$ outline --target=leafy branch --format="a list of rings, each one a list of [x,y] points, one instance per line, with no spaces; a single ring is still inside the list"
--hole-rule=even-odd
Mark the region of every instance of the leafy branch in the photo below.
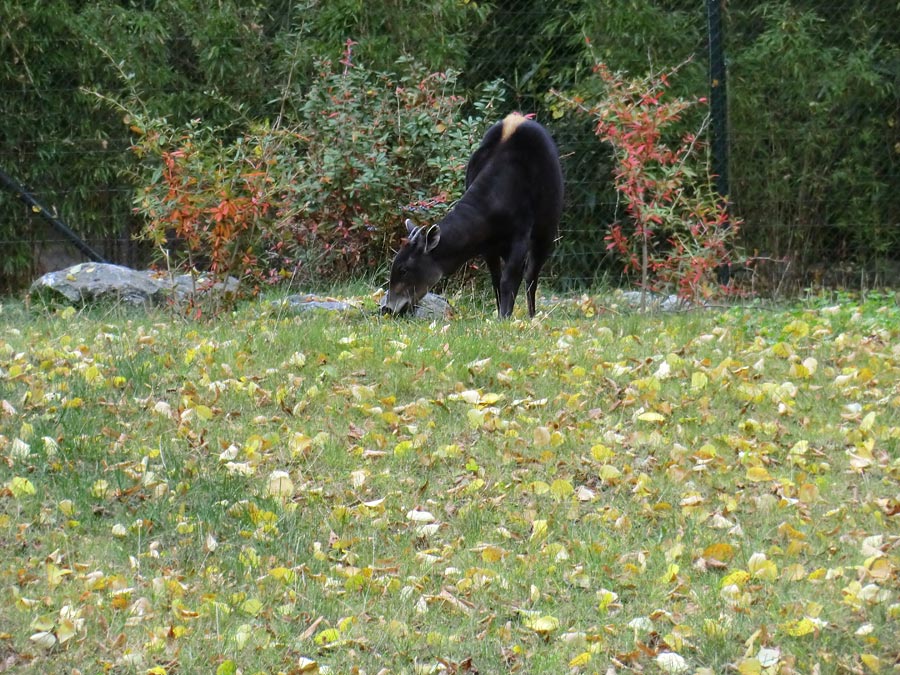
[[[706,147],[703,137],[709,122],[707,115],[696,132],[684,134],[673,143],[671,129],[682,122],[684,112],[693,106],[705,104],[705,99],[689,100],[668,95],[670,80],[685,63],[668,71],[631,79],[614,72],[601,62],[593,69],[603,87],[604,95],[597,102],[553,92],[569,106],[593,119],[596,135],[611,146],[615,159],[614,177],[616,193],[624,199],[627,220],[613,223],[606,237],[607,249],[616,253],[623,259],[626,272],[640,272],[640,287],[645,290],[675,292],[686,301],[705,299],[730,289],[719,287],[715,280],[715,270],[729,261],[739,224],[730,216],[723,200],[713,189],[705,157],[700,155]]]

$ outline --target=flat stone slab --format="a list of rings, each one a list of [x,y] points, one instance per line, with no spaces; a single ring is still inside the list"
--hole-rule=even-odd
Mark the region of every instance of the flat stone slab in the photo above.
[[[359,311],[359,308],[347,302],[331,298],[325,298],[311,294],[295,294],[280,300],[273,301],[273,305],[285,308],[295,312],[321,311],[338,312]]]
[[[294,312],[325,311],[338,313],[362,311],[358,305],[338,299],[320,296],[313,294],[294,294],[283,299],[273,301],[273,305],[278,308],[284,308]],[[416,319],[429,320],[446,319],[452,316],[453,311],[449,302],[441,296],[428,292],[410,316]]]
[[[654,311],[674,312],[686,309],[692,307],[691,303],[684,300],[676,295],[663,295],[651,292],[645,292],[630,290],[628,291],[622,291],[620,296],[626,304],[635,309],[641,309],[643,301],[645,304],[646,309]]]

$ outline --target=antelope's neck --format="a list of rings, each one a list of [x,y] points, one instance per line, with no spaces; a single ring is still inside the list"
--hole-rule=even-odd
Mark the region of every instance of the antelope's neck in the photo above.
[[[489,231],[488,224],[482,210],[468,204],[464,198],[454,208],[439,224],[441,236],[439,244],[431,254],[441,267],[445,275],[452,273],[468,260],[483,254]]]

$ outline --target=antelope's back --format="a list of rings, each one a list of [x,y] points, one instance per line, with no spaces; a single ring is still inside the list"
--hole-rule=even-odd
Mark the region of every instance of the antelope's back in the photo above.
[[[556,145],[548,131],[538,123],[514,112],[488,129],[480,145],[469,161],[466,174],[466,188],[478,194],[480,200],[496,212],[506,212],[515,218],[528,220],[533,223],[532,239],[549,246],[555,240],[563,205],[564,190],[563,177]]]

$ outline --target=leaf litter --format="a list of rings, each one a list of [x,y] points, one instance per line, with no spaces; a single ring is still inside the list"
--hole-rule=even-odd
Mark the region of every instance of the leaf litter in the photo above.
[[[892,297],[847,298],[839,306],[822,302],[770,312],[742,308],[684,316],[582,315],[578,307],[531,322],[462,318],[443,327],[360,318],[343,325],[323,316],[284,317],[247,311],[212,326],[173,325],[162,317],[29,316],[0,332],[0,532],[5,552],[0,578],[9,600],[0,609],[2,663],[161,673],[188,672],[214,664],[223,673],[627,672],[712,673],[890,672],[900,659],[892,627],[899,618],[900,313]]]

